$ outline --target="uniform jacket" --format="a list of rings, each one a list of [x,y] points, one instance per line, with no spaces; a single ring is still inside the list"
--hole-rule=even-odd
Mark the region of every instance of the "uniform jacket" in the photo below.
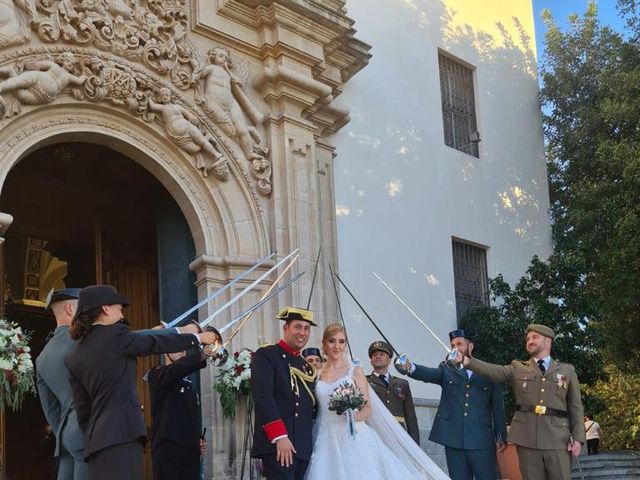
[[[66,359],[79,424],[85,435],[85,457],[109,446],[147,438],[140,402],[136,392],[137,356],[158,353],[177,352],[186,350],[199,344],[193,334],[140,333],[132,332],[122,321],[112,325],[93,325],[89,334],[84,340],[78,342],[75,349]]]
[[[387,388],[384,383],[376,374],[373,373],[367,376],[368,381],[374,391],[392,414],[401,424],[418,445],[420,443],[419,436],[419,431],[415,409],[409,383],[408,381],[400,378],[389,375],[389,384]]]
[[[64,446],[71,453],[81,452],[84,447],[84,436],[78,424],[76,411],[74,407],[72,390],[69,381],[69,373],[64,363],[64,359],[75,347],[76,342],[70,338],[68,326],[58,326],[55,330],[53,336],[36,359],[37,386],[40,400],[46,419],[56,437],[56,444],[54,456],[60,456],[60,439],[64,439]]]
[[[465,370],[457,370],[449,367],[443,362],[436,368],[430,368],[418,365],[410,376],[417,380],[440,385],[442,389],[440,402],[429,438],[433,441],[448,447],[473,450],[494,449],[496,440],[506,441],[507,434],[501,386],[473,373],[470,379]]]
[[[153,425],[152,436],[152,447],[155,448],[161,440],[170,440],[192,449],[199,450],[200,425],[199,418],[200,403],[198,394],[191,381],[185,377],[205,367],[207,362],[199,351],[188,355],[171,364],[165,365],[158,365],[149,371],[147,378],[150,388]]]
[[[514,413],[508,438],[510,442],[524,447],[536,449],[566,449],[570,433],[574,440],[585,443],[585,435],[583,419],[583,409],[577,376],[572,365],[552,360],[548,369],[543,376],[534,358],[527,361],[514,361],[509,365],[503,366],[491,364],[471,358],[468,367],[479,374],[498,382],[509,383],[513,389],[516,404],[526,406],[540,405],[567,412],[569,418],[518,411]]]
[[[296,458],[307,461],[311,458],[312,444],[312,425],[316,410],[314,393],[315,387],[315,370],[298,354],[296,354],[281,341],[277,344],[266,346],[257,350],[251,364],[252,374],[252,395],[255,407],[255,423],[252,456],[258,456],[277,453],[272,440],[283,434],[288,435],[296,450]],[[296,369],[312,380],[307,381],[291,373],[292,369]]]

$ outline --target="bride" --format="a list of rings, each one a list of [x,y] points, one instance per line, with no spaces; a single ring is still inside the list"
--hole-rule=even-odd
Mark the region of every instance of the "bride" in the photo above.
[[[440,480],[449,479],[420,448],[397,422],[369,386],[362,368],[351,364],[345,357],[347,342],[346,334],[342,325],[333,323],[324,330],[322,345],[327,358],[316,386],[318,413],[314,428],[314,446],[305,480],[324,480],[333,478],[373,480],[385,480],[394,478]],[[352,436],[348,428],[346,416],[328,410],[329,398],[336,387],[346,381],[354,383],[364,395],[366,403],[363,409],[355,413],[356,434]]]

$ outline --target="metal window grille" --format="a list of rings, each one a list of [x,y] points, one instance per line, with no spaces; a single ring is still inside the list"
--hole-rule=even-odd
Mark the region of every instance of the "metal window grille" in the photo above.
[[[439,54],[439,68],[442,108],[444,137],[446,145],[479,158],[477,124],[476,120],[473,81],[473,73],[471,69],[446,56]]]
[[[489,292],[486,250],[460,241],[452,240],[453,252],[453,260],[455,293],[457,318],[459,322],[468,312],[478,307],[489,306]]]

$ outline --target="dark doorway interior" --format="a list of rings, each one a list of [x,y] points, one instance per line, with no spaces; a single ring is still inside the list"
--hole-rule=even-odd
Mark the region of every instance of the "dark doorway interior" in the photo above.
[[[32,153],[15,166],[6,179],[0,199],[0,211],[12,214],[15,220],[7,234],[4,246],[5,310],[7,316],[32,332],[32,349],[34,360],[44,346],[47,335],[56,326],[52,315],[43,309],[46,296],[50,288],[79,287],[96,283],[111,283],[130,299],[131,307],[125,312],[134,330],[157,325],[162,314],[188,306],[195,297],[194,278],[187,265],[194,257],[193,242],[182,213],[171,196],[151,174],[130,159],[106,147],[84,143],[65,143],[45,147]],[[7,412],[5,426],[7,476],[14,480],[53,479],[52,442],[45,435],[46,422],[37,399],[28,399],[20,413]],[[139,360],[139,378],[157,361],[157,357]],[[140,379],[139,392],[143,404],[149,405],[148,391]],[[174,281],[159,271],[181,271],[180,280]],[[180,305],[172,303],[172,291],[179,293]],[[149,417],[150,408],[146,408],[144,416]]]

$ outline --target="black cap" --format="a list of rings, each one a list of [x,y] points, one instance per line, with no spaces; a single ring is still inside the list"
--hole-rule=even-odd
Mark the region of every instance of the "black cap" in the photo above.
[[[118,293],[116,289],[110,285],[94,285],[83,288],[79,294],[79,300],[77,308],[76,316],[87,311],[106,305],[112,305],[121,304],[128,307],[129,303],[125,297]]]
[[[79,288],[64,288],[66,289],[53,290],[50,292],[45,303],[45,309],[49,308],[52,304],[60,301],[72,299],[78,299],[81,289]]]
[[[452,340],[455,338],[464,338],[470,341],[474,341],[476,337],[473,333],[469,332],[467,332],[463,329],[457,329],[450,332],[449,333],[449,339]]]
[[[302,350],[302,357],[305,358],[308,356],[317,356],[321,358],[322,360],[322,356],[320,351],[319,348],[315,347],[309,347]]]
[[[393,349],[389,343],[382,341],[375,341],[369,346],[368,353],[370,359],[375,351],[382,351],[386,353],[391,357],[393,356]]]

